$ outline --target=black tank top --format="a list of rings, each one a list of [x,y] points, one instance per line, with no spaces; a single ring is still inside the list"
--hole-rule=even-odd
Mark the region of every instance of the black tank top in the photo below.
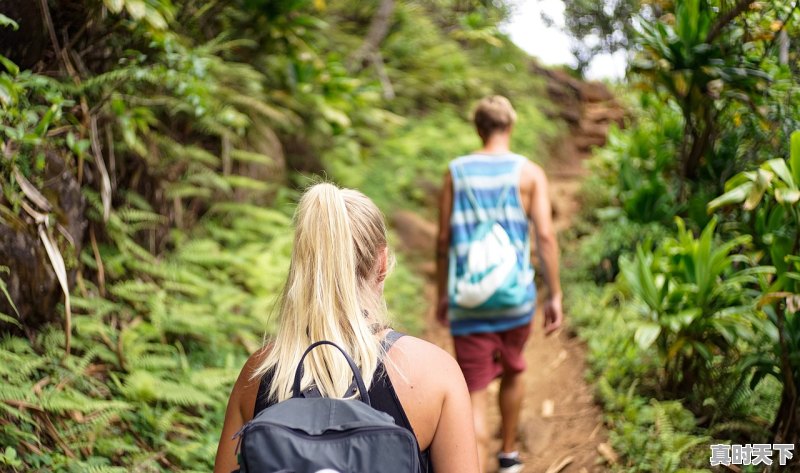
[[[368,391],[372,408],[390,414],[397,425],[408,430],[414,435],[414,432],[409,420],[400,402],[391,380],[386,371],[384,363],[380,359]],[[269,392],[274,374],[274,370],[270,370],[261,378],[255,403],[253,417],[257,415],[263,410],[276,403],[269,399]],[[420,465],[422,473],[433,473],[429,449],[419,452]],[[396,341],[405,334],[391,330],[381,343],[386,353]]]

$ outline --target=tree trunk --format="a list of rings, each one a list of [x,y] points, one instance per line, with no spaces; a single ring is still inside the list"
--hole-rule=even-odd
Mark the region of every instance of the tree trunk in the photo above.
[[[778,39],[779,51],[779,64],[785,65],[789,63],[789,55],[790,41],[789,36],[785,29],[780,31]]]
[[[697,180],[701,160],[708,150],[713,141],[712,137],[714,134],[714,117],[711,109],[712,105],[709,105],[704,112],[702,117],[697,117],[690,113],[688,116],[685,131],[684,145],[682,147],[682,158],[681,156],[682,167],[681,172],[684,179],[691,181]]]
[[[9,267],[9,273],[0,272],[0,276],[7,287],[14,308],[0,292],[0,312],[17,318],[28,333],[33,333],[43,324],[61,321],[61,315],[55,310],[57,305],[63,301],[63,294],[57,278],[40,239],[37,234],[35,225],[26,215],[0,224],[0,264]],[[67,272],[70,289],[74,283],[77,270],[69,261],[77,261],[82,248],[86,229],[85,202],[73,173],[66,165],[65,158],[48,151],[46,157],[45,184],[40,190],[48,199],[53,208],[53,214],[62,226],[62,230],[53,229],[61,251],[68,261]],[[0,333],[12,329],[11,325],[0,323]]]
[[[394,9],[394,0],[381,0],[380,4],[377,11],[373,17],[363,43],[359,48],[351,57],[349,62],[354,70],[363,67],[363,61],[373,59],[373,54],[378,51],[381,43],[388,33],[391,16]]]

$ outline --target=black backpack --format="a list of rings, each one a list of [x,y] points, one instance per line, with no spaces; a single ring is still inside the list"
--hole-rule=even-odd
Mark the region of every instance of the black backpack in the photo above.
[[[240,430],[238,453],[240,473],[420,473],[418,444],[412,432],[396,424],[390,415],[372,408],[363,379],[354,361],[343,349],[333,342],[319,341],[309,346],[301,358],[295,373],[291,398],[263,410]],[[303,371],[303,361],[310,351],[323,344],[334,346],[344,355],[354,375],[356,386],[360,395],[360,401],[315,397],[303,397],[300,388]]]

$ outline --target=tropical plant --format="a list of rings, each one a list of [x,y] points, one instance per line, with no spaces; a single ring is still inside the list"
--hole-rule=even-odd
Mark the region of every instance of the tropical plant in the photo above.
[[[747,235],[717,245],[714,240],[716,220],[712,220],[697,239],[681,220],[677,218],[677,235],[660,241],[654,250],[649,243],[637,247],[635,256],[621,258],[620,288],[631,295],[641,317],[635,332],[635,339],[642,348],[654,346],[663,365],[662,380],[667,391],[676,396],[690,395],[693,391],[708,392],[714,381],[713,372],[715,361],[723,360],[728,365],[737,353],[740,341],[752,340],[754,327],[758,322],[755,305],[757,292],[749,288],[758,282],[759,276],[773,271],[768,267],[740,267],[752,263],[748,258],[733,251],[751,241]],[[700,403],[704,399],[693,399]]]
[[[464,144],[451,145],[448,129],[474,136],[463,117],[473,98],[490,91],[517,94],[521,118],[531,117],[530,130],[518,135],[519,147],[541,148],[545,133],[556,129],[542,117],[541,84],[528,74],[530,59],[495,28],[505,9],[480,2],[399,2],[381,49],[386,70],[348,68],[373,8],[368,2],[294,1],[105,0],[68,2],[69,7],[55,8],[56,2],[0,2],[0,27],[32,34],[31,48],[6,50],[1,37],[0,98],[0,237],[25,242],[14,256],[34,253],[32,265],[0,262],[0,471],[210,471],[228,390],[247,356],[260,347],[289,261],[292,205],[308,179],[298,172],[329,172],[338,182],[384,170],[381,182],[364,186],[388,214],[406,198],[424,200],[413,179],[438,174],[445,158]],[[421,327],[423,282],[400,254],[399,266],[386,286],[386,297],[399,329],[415,332]],[[48,284],[54,297],[19,297],[20,286],[35,291]],[[382,79],[393,81],[398,97],[388,99]],[[418,140],[411,148],[390,137],[398,129],[405,139]],[[71,200],[62,199],[56,184],[69,188]],[[44,321],[27,316],[36,311]]]
[[[769,85],[775,78],[775,69],[766,65],[780,61],[775,49],[775,35],[794,17],[796,6],[781,2],[771,2],[758,8],[745,1],[734,2],[701,0],[688,0],[675,3],[674,12],[657,20],[640,19],[638,46],[640,52],[632,67],[646,83],[663,91],[680,106],[684,119],[684,138],[680,149],[681,176],[691,180],[699,179],[703,160],[711,150],[721,130],[729,128],[728,124],[722,123],[720,112],[726,104],[737,101],[746,105],[751,112],[765,118],[763,105],[769,101]],[[713,169],[711,179],[718,178],[723,169]]]
[[[800,421],[799,394],[800,388],[800,317],[800,209],[800,131],[795,131],[791,136],[789,160],[778,158],[763,163],[757,170],[743,172],[730,179],[726,184],[726,193],[709,203],[709,211],[728,205],[743,203],[742,208],[747,218],[739,227],[739,231],[755,235],[754,241],[765,262],[774,266],[775,279],[762,282],[763,293],[760,303],[768,316],[770,324],[764,327],[767,351],[759,353],[750,360],[757,371],[752,384],[756,384],[766,375],[774,376],[783,383],[783,397],[773,427],[776,442],[794,442],[798,440]]]
[[[712,442],[710,433],[699,427],[696,417],[678,401],[666,401],[648,398],[652,391],[652,374],[659,361],[652,347],[643,350],[634,340],[636,322],[641,317],[632,306],[620,302],[608,285],[604,290],[591,283],[572,281],[565,285],[567,309],[574,324],[580,328],[579,335],[588,345],[589,376],[595,387],[595,396],[604,408],[606,425],[610,428],[610,440],[614,449],[621,457],[618,463],[610,467],[611,471],[631,473],[659,471],[687,472],[707,465],[707,444]],[[573,272],[567,271],[566,276],[571,277]]]
[[[643,19],[640,23],[640,39],[638,45],[642,51],[632,68],[659,89],[664,90],[680,107],[684,120],[684,138],[680,152],[681,176],[690,179],[697,179],[701,160],[713,144],[719,129],[717,99],[740,100],[750,104],[757,104],[772,76],[760,66],[763,58],[760,54],[766,46],[763,38],[737,26],[734,20],[748,11],[750,2],[738,2],[727,9],[717,9],[710,0],[689,0],[675,3],[674,15],[669,22]]]
[[[608,145],[598,150],[587,165],[591,171],[591,179],[598,180],[608,195],[609,204],[620,208],[628,219],[637,222],[659,222],[667,224],[680,210],[676,188],[674,157],[680,142],[683,125],[682,118],[676,107],[661,103],[652,95],[644,93],[637,96],[633,126],[624,130],[612,126],[609,132]]]

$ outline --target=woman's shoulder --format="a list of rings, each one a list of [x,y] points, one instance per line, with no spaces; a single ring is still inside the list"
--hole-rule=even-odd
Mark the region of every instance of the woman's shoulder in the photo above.
[[[411,384],[423,384],[430,387],[448,387],[453,379],[463,378],[460,368],[454,358],[444,349],[434,344],[411,335],[405,335],[398,339],[387,354],[388,358],[396,367],[403,377],[407,378]]]

